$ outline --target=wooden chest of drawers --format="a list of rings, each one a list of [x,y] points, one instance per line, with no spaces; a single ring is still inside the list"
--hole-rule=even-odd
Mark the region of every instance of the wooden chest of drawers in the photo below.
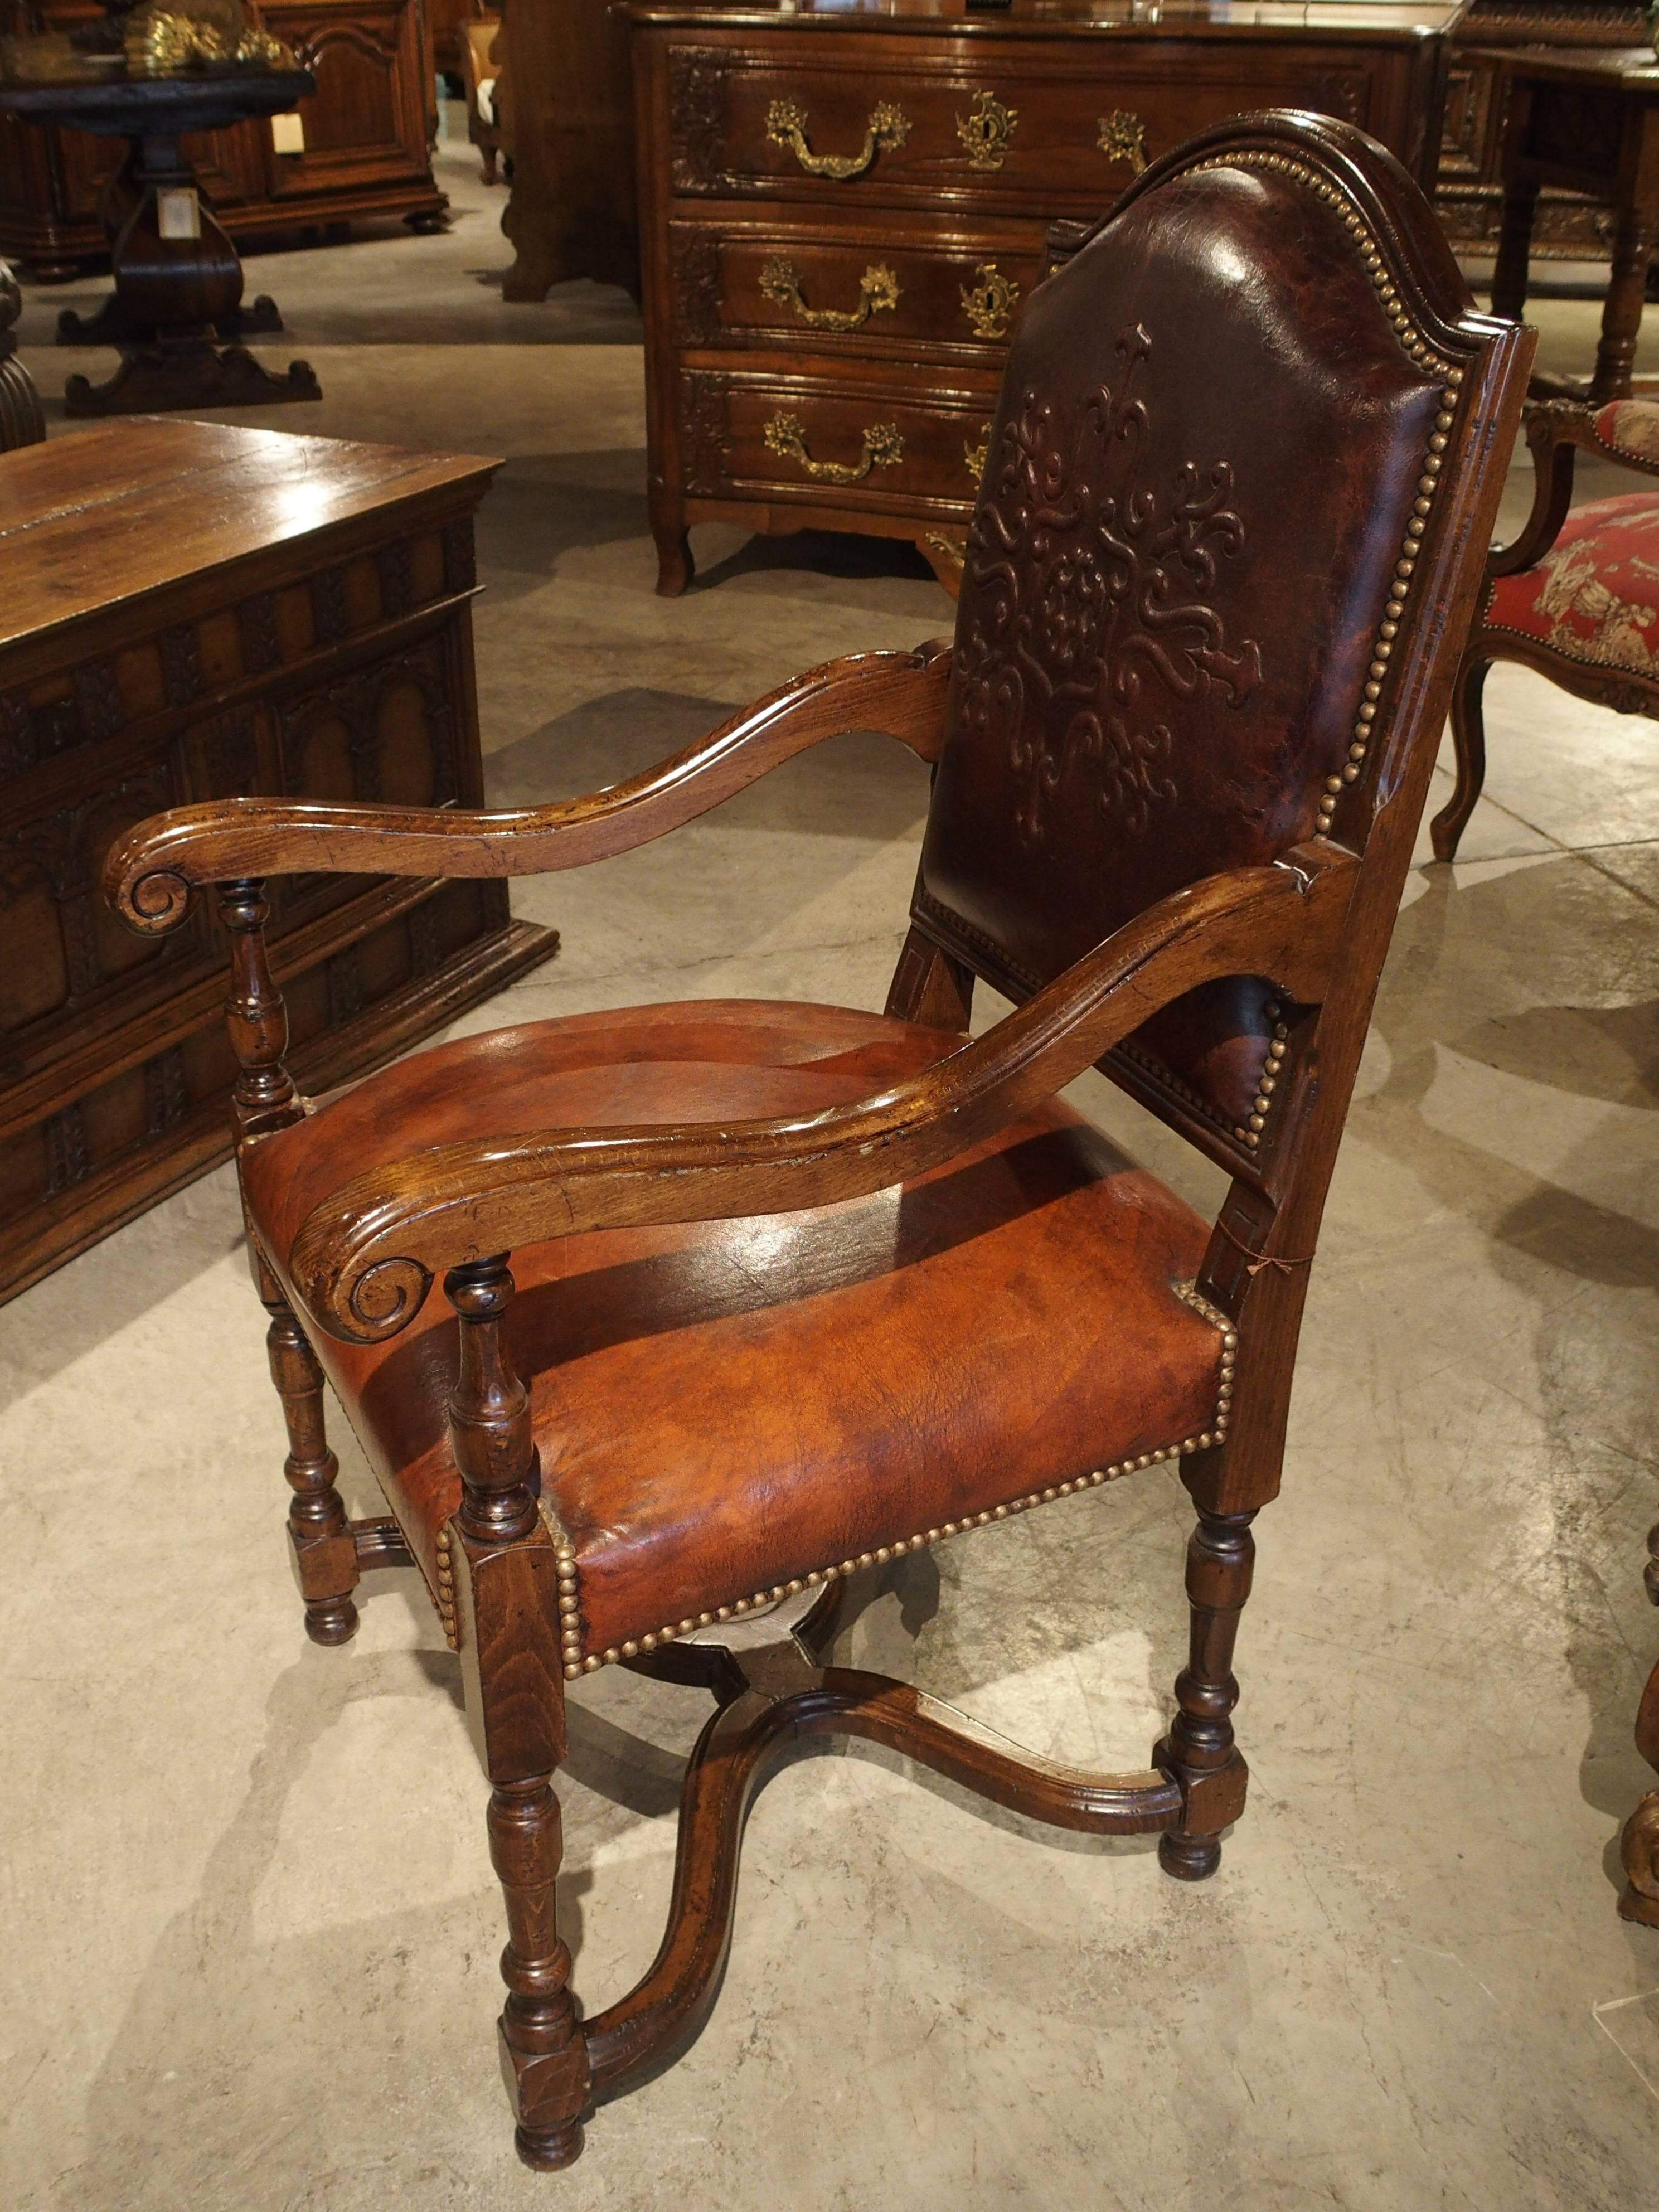
[[[139,818],[191,800],[253,793],[477,806],[483,796],[472,666],[473,515],[495,463],[178,420],[136,419],[0,455],[0,1301],[228,1154],[228,1098],[235,1072],[222,1017],[228,955],[210,898],[173,936],[147,940],[128,932],[102,901],[98,871],[112,839]],[[511,921],[505,884],[313,878],[273,880],[271,945],[295,1041],[289,1063],[307,1090],[323,1090],[391,1056],[556,948],[557,933]]]
[[[948,582],[977,485],[982,444],[1009,332],[1039,275],[1050,221],[1097,216],[1139,168],[1201,126],[1239,111],[1290,105],[1346,116],[1379,137],[1431,190],[1438,159],[1448,33],[1460,7],[1335,0],[1306,6],[1023,0],[999,13],[967,13],[961,0],[805,0],[798,5],[681,6],[633,0],[631,15],[647,341],[651,514],[664,594],[681,592],[692,574],[688,526],[717,516],[766,532],[822,527],[915,538]]]

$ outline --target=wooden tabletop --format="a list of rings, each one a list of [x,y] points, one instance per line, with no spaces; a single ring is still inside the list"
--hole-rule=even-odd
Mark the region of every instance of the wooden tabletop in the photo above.
[[[1514,76],[1584,88],[1645,94],[1659,90],[1659,60],[1651,46],[1576,49],[1548,46],[1466,47],[1460,49],[1465,60],[1479,59]]]
[[[56,629],[113,605],[132,602],[205,571],[239,562],[253,568],[297,538],[338,539],[392,506],[487,483],[500,461],[161,417],[135,416],[0,455],[0,647]],[[326,543],[318,547],[319,566],[329,556]]]
[[[969,9],[963,0],[628,0],[626,12],[635,23],[695,24],[708,27],[911,32],[948,25],[953,34],[1075,37],[1100,34],[1182,38],[1219,36],[1245,39],[1418,39],[1447,34],[1461,24],[1468,0],[1164,0],[1157,9],[1133,0],[1012,0],[1011,6]]]

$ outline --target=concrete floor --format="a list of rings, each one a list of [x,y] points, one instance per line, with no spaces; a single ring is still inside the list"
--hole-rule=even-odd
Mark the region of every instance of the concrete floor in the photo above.
[[[9,1562],[0,2031],[0,2204],[89,2212],[800,2206],[802,2212],[1017,2206],[1635,2212],[1659,2187],[1659,1936],[1615,1918],[1618,1826],[1651,1777],[1629,1746],[1634,1702],[1659,1640],[1639,1572],[1656,1503],[1654,1285],[1659,1274],[1659,783],[1653,734],[1505,670],[1490,684],[1490,790],[1454,870],[1420,865],[1411,878],[1310,1294],[1283,1501],[1266,1515],[1238,1660],[1252,1801],[1213,1883],[1188,1890],[1160,1876],[1148,1840],[1105,1846],[1034,1828],[866,1750],[804,1761],[771,1785],[751,1821],[732,1965],[713,2024],[672,2072],[599,2116],[570,2173],[538,2179],[516,2164],[492,2049],[502,1924],[453,1660],[410,1575],[380,1577],[349,1648],[308,1646],[282,1554],[282,1437],[228,1173],[214,1175],[0,1311],[0,1554]],[[701,532],[704,584],[678,604],[652,597],[636,320],[620,296],[574,285],[541,307],[504,308],[482,277],[507,258],[463,151],[446,162],[460,216],[447,240],[388,239],[254,264],[288,315],[329,397],[266,423],[507,455],[482,520],[479,686],[497,794],[520,799],[607,782],[809,662],[948,629],[949,606],[908,552]],[[739,993],[879,1003],[902,931],[927,783],[908,754],[857,739],[806,757],[669,843],[521,890],[521,910],[564,930],[561,959],[476,1015],[471,1026],[636,1000]],[[1183,1638],[1184,1496],[1161,1470],[904,1562],[852,1632],[855,1652],[1071,1760],[1136,1764],[1163,1721]],[[670,1886],[677,1769],[705,1710],[699,1698],[611,1670],[574,1688],[563,1907],[585,2000],[607,2003],[650,1960]],[[1095,1078],[1090,1104],[1191,1196],[1214,1203],[1219,1181]],[[1595,310],[1548,302],[1550,350],[1587,360]],[[29,295],[25,337],[100,288]],[[67,364],[45,349],[27,356],[49,393]],[[343,1440],[354,1510],[376,1502]]]

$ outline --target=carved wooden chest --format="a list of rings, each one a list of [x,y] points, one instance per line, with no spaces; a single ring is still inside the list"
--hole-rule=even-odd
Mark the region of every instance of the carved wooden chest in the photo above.
[[[1199,128],[1238,111],[1286,105],[1346,116],[1382,139],[1431,190],[1438,158],[1448,45],[1460,6],[1347,0],[1231,7],[1223,0],[1016,0],[1006,12],[968,13],[960,0],[778,0],[769,5],[681,5],[632,0],[647,359],[651,513],[663,593],[681,592],[692,574],[687,526],[717,517],[767,532],[817,526],[915,538],[949,582],[979,477],[985,428],[1010,332],[1039,274],[1048,222],[1099,216],[1138,170]]]
[[[128,933],[103,903],[97,880],[104,851],[120,830],[152,812],[197,799],[258,793],[473,806],[483,802],[471,631],[474,512],[497,463],[208,424],[137,417],[0,456],[0,1299],[10,1294],[229,1153],[226,1103],[234,1073],[222,1015],[227,957],[209,901],[174,937],[147,941]],[[290,1016],[295,1075],[318,1091],[386,1059],[556,948],[556,933],[510,921],[505,884],[325,878],[273,882],[274,951]]]

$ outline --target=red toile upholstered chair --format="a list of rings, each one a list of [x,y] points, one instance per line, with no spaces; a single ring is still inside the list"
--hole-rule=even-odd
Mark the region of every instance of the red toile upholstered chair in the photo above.
[[[1486,763],[1482,696],[1487,672],[1494,661],[1510,659],[1533,669],[1573,695],[1617,711],[1659,716],[1659,490],[1622,494],[1584,504],[1570,513],[1577,451],[1583,449],[1650,476],[1659,476],[1659,404],[1638,400],[1613,401],[1593,410],[1577,402],[1554,399],[1528,407],[1525,424],[1536,471],[1533,508],[1518,538],[1489,555],[1486,586],[1454,689],[1451,718],[1457,775],[1453,797],[1430,825],[1433,850],[1439,860],[1451,860],[1481,791]]]
[[[707,2015],[726,1949],[738,1837],[752,1791],[796,1740],[836,1729],[878,1739],[1035,1818],[1097,1833],[1157,1832],[1168,1873],[1207,1876],[1245,1800],[1231,1656],[1252,1568],[1251,1519],[1277,1492],[1299,1322],[1325,1194],[1522,402],[1531,335],[1475,314],[1425,200],[1384,150],[1344,124],[1286,113],[1231,120],[1153,165],[1035,295],[1012,349],[967,557],[954,644],[853,656],[809,673],[657,769],[586,799],[491,816],[239,799],[157,817],[112,854],[109,892],[136,927],[165,930],[212,884],[232,942],[236,1133],[253,1266],[292,1440],[293,1539],[312,1636],[345,1640],[363,1571],[414,1560],[459,1656],[509,1923],[501,2040],[525,2158],[549,2168],[576,2156],[587,2111],[661,2067]],[[260,878],[275,870],[498,875],[573,866],[671,830],[802,749],[842,730],[885,731],[938,766],[908,930],[884,1014],[813,1004],[702,1003],[586,1015],[441,1044],[312,1106],[283,1072],[283,1018],[262,947]],[[1199,1514],[1187,1567],[1192,1638],[1172,1723],[1141,1772],[1095,1774],[1030,1758],[899,1681],[821,1663],[836,1591],[853,1571],[1149,1468],[1176,1462]],[[712,1690],[717,1705],[688,1767],[671,1928],[634,1991],[579,2018],[554,1915],[565,1697],[617,1662]],[[1233,1178],[1218,1220],[1204,1221],[1057,1097],[1096,1062]],[[393,1517],[348,1524],[321,1424],[326,1375],[377,1470]],[[1018,1011],[967,1041],[975,976],[1012,995]],[[749,1620],[771,1607],[778,1640],[757,1650]]]

